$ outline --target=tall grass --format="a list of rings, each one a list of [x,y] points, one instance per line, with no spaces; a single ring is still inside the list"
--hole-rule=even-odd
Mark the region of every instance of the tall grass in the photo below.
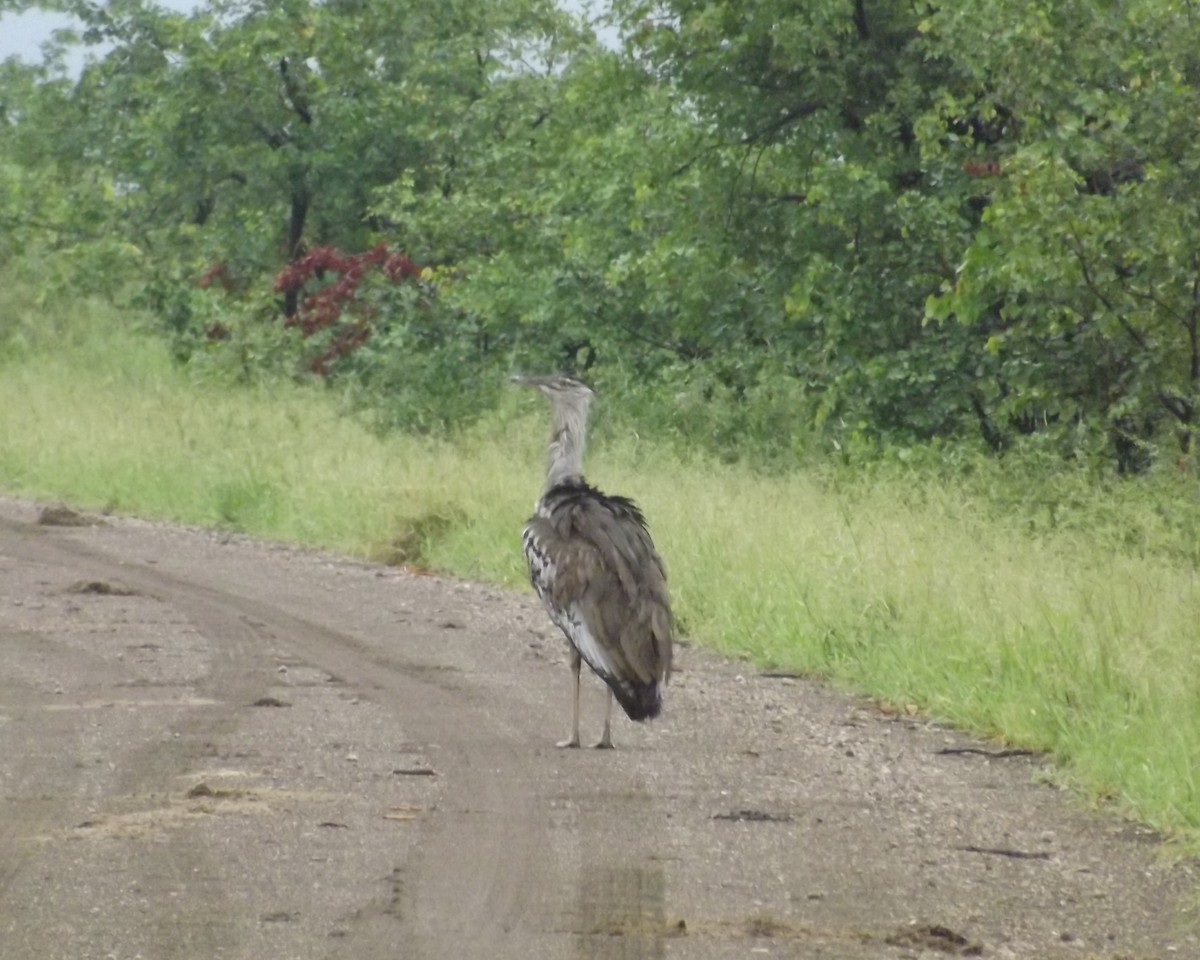
[[[679,618],[693,640],[764,665],[818,674],[855,690],[922,710],[976,732],[1053,753],[1066,781],[1195,845],[1200,839],[1200,588],[1195,537],[1200,510],[1194,479],[1105,488],[1089,477],[980,464],[968,472],[830,469],[773,477],[640,441],[611,424],[588,459],[594,483],[639,498],[669,565]],[[172,363],[162,346],[104,307],[82,304],[60,330],[36,327],[31,305],[0,305],[0,488],[21,495],[64,498],[82,506],[216,525],[518,585],[524,579],[517,532],[540,486],[545,417],[537,399],[514,391],[506,409],[452,443],[377,435],[339,412],[335,398],[321,387],[282,383],[246,387],[197,378]]]
[[[320,385],[283,381],[246,386],[192,375],[175,364],[162,343],[129,327],[129,319],[98,303],[78,303],[68,331],[16,322],[8,304],[9,346],[0,353],[0,485],[11,494],[65,498],[89,508],[228,527],[376,557],[421,553],[423,536],[468,524],[470,516],[496,503],[494,493],[464,466],[464,449],[399,435],[384,439],[340,412],[336,399]],[[476,450],[477,470],[503,476],[513,452],[496,447]]]

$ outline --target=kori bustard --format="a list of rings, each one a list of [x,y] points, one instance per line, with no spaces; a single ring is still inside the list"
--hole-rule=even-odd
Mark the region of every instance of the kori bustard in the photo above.
[[[633,721],[657,717],[662,710],[662,693],[671,668],[673,623],[663,562],[656,551],[641,511],[630,499],[604,494],[585,481],[582,470],[588,412],[594,393],[585,383],[567,376],[512,377],[514,383],[536,389],[551,402],[552,420],[545,486],[522,535],[531,581],[554,623],[561,628],[570,643],[573,678],[572,734],[559,747],[579,747],[580,679],[582,660],[608,685],[603,732],[595,747],[612,748],[611,721],[613,695]]]

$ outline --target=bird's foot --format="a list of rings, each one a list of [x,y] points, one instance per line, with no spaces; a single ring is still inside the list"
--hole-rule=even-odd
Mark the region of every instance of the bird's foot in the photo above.
[[[559,748],[580,748],[580,741],[577,733],[570,738],[557,743],[556,746]]]
[[[594,749],[614,749],[614,745],[610,737],[602,737],[599,741],[592,745]]]

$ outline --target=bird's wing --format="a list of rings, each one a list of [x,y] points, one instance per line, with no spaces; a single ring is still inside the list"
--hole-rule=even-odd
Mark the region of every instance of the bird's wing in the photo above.
[[[673,627],[663,565],[635,507],[619,498],[576,498],[530,521],[529,532],[555,573],[544,596],[559,622],[590,666],[606,679],[648,685],[669,675]]]

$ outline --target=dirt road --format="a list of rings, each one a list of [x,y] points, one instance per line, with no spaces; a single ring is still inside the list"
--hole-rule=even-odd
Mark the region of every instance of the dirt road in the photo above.
[[[232,537],[127,520],[84,526],[44,526],[34,505],[0,500],[0,957],[4,960],[209,960],[213,958],[721,958],[753,955],[845,959],[914,957],[1135,958],[1200,957],[1196,865],[1165,859],[1151,833],[1120,820],[1087,814],[1058,791],[1036,784],[1037,760],[1009,756],[913,717],[893,717],[811,683],[773,676],[684,647],[661,723],[616,726],[617,751],[556,750],[568,720],[569,690],[564,647],[531,597]],[[601,698],[594,680],[585,703],[585,737],[598,734]]]

